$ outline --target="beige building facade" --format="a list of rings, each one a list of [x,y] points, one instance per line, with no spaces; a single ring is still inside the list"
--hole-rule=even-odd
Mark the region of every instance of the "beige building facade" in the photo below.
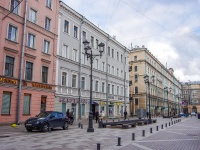
[[[130,108],[130,112],[137,116],[137,110],[142,108],[147,110],[149,113],[149,100],[150,102],[150,111],[152,115],[167,115],[169,109],[170,114],[176,114],[180,112],[181,104],[180,96],[181,94],[181,84],[178,80],[173,74],[173,68],[167,69],[152,53],[143,46],[141,48],[137,46],[131,50],[129,56],[129,90]],[[144,83],[144,78],[145,74],[149,76],[149,85]],[[152,77],[155,79],[152,81]]]

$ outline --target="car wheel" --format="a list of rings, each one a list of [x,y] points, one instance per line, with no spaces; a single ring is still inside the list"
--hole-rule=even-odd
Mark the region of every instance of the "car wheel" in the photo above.
[[[49,124],[47,123],[46,122],[43,126],[42,130],[43,132],[47,132],[49,129]]]
[[[28,128],[25,129],[29,132],[32,132],[32,129]]]
[[[68,122],[65,122],[63,126],[63,129],[66,130],[67,130],[69,126]]]

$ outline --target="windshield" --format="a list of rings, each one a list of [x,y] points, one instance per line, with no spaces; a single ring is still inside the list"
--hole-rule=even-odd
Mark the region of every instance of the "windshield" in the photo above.
[[[42,112],[36,116],[39,118],[43,118],[46,117],[52,113],[49,112]]]

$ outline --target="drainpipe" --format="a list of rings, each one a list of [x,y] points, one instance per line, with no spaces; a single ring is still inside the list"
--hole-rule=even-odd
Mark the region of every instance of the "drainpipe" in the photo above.
[[[79,46],[79,85],[78,90],[79,96],[78,111],[79,117],[78,115],[78,120],[81,120],[81,91],[82,93],[81,88],[81,83],[82,85],[81,81],[82,67],[82,57],[81,59],[82,53],[82,39],[83,41],[82,36],[82,26],[84,23],[84,17],[83,15],[82,20],[80,27],[80,31],[79,38],[80,39]]]
[[[124,55],[124,112],[126,110],[127,112],[126,105],[126,88],[125,87],[126,77],[127,71],[125,74],[126,69],[125,58],[126,47],[125,46]]]
[[[26,24],[27,12],[28,0],[25,1],[25,5],[24,20],[24,27],[23,34],[22,45],[22,49],[20,63],[20,72],[19,77],[19,81],[18,85],[19,83],[18,90],[18,96],[17,111],[17,124],[20,124],[20,103],[21,99],[22,85],[22,73],[23,69],[24,55],[25,44],[26,34]]]
[[[108,50],[108,42],[110,39],[110,35],[108,35],[106,43],[106,50],[107,48],[106,55],[106,113],[107,119],[109,117],[108,114],[108,52],[107,54]]]

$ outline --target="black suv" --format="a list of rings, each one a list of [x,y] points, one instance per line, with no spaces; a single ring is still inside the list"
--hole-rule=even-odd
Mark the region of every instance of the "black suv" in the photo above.
[[[45,132],[49,131],[50,128],[61,127],[65,130],[68,129],[69,124],[68,120],[65,115],[64,116],[62,112],[52,111],[44,111],[46,112],[42,112],[39,114],[35,116],[37,117],[32,117],[26,120],[24,124],[27,131],[31,132],[33,130],[37,130]]]

